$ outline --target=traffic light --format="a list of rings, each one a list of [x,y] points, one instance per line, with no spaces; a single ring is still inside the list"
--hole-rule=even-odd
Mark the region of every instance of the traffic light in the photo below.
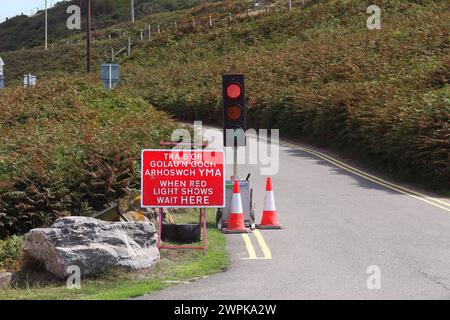
[[[245,94],[244,75],[223,75],[223,109],[224,141],[224,146],[245,146],[246,115],[245,100]]]

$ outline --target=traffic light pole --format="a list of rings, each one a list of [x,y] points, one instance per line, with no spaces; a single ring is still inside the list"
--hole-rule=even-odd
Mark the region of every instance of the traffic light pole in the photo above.
[[[239,178],[238,179],[237,164],[237,152],[238,148],[239,147],[235,146],[233,148],[233,180],[238,180]]]

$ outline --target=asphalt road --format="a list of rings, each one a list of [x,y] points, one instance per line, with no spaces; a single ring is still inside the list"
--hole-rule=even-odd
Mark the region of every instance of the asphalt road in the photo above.
[[[279,219],[286,229],[260,232],[268,247],[258,243],[257,234],[249,234],[250,252],[243,235],[226,235],[231,263],[229,271],[187,284],[182,284],[139,298],[144,299],[307,299],[450,299],[450,201],[446,199],[434,199],[379,180],[374,176],[368,176],[363,172],[356,171],[323,155],[310,150],[301,150],[291,144],[280,146],[280,170],[273,178],[274,193]],[[263,203],[265,178],[259,174],[259,165],[248,165],[239,170],[242,177],[251,171],[256,207],[256,219],[260,222]],[[367,289],[367,268],[372,265],[379,266],[381,273],[379,289]],[[270,253],[272,259],[247,259],[253,247],[260,258]]]

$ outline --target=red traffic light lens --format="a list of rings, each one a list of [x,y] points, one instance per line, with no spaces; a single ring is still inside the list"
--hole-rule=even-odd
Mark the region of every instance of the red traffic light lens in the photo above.
[[[233,106],[228,107],[227,112],[227,116],[229,120],[231,120],[235,121],[240,119],[242,114],[242,108],[236,105],[231,105]]]
[[[241,96],[242,92],[242,91],[241,87],[237,84],[233,83],[228,86],[226,92],[228,97],[232,99],[235,99]]]

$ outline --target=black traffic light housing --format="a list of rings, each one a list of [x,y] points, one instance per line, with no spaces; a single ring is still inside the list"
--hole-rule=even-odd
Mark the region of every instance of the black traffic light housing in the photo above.
[[[240,74],[228,74],[223,76],[222,80],[223,88],[223,115],[224,137],[224,146],[245,146],[246,117],[245,96],[245,82],[244,75]]]

